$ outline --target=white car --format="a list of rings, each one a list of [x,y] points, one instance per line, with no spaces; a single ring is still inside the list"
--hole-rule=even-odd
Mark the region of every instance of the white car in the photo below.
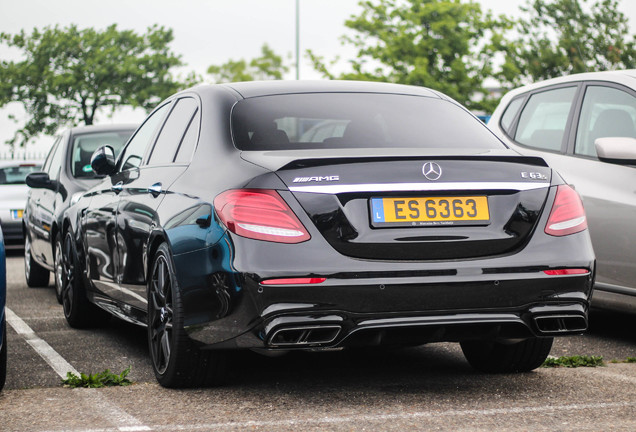
[[[22,218],[29,191],[29,187],[25,184],[25,178],[29,173],[41,170],[41,161],[33,160],[10,160],[6,161],[0,161],[0,223],[4,236],[5,245],[23,245],[23,241]]]
[[[576,188],[583,200],[591,237],[597,260],[597,273],[592,305],[602,308],[636,313],[636,178],[636,70],[625,70],[579,74],[548,80],[513,90],[504,96],[487,126],[509,146],[523,155],[539,156],[560,173],[564,180]]]

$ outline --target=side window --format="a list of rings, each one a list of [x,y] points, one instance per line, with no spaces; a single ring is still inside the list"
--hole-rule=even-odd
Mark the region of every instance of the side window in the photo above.
[[[149,160],[149,164],[153,165],[173,163],[175,155],[185,136],[187,127],[190,123],[193,116],[197,109],[197,101],[193,98],[182,98],[177,101],[162,128],[159,135]]]
[[[518,97],[510,102],[503,115],[501,119],[500,123],[503,129],[506,133],[510,133],[510,129],[515,118],[524,99],[523,97]]]
[[[636,138],[636,98],[627,92],[615,88],[600,86],[589,86],[586,91],[580,115],[575,144],[575,153],[588,156],[597,156],[594,142],[597,138],[608,137],[627,137]]]
[[[175,162],[180,163],[189,163],[192,157],[192,154],[198,140],[200,120],[199,119],[198,112],[195,112],[194,116],[192,119],[184,136],[175,159]]]
[[[125,148],[120,159],[120,171],[132,169],[137,167],[141,164],[145,151],[155,134],[157,128],[167,112],[171,104],[167,103],[150,115]]]
[[[61,138],[57,145],[52,152],[50,159],[45,162],[49,165],[45,169],[50,179],[56,180],[58,177],[62,162],[62,159],[66,149],[64,145],[63,146]]]
[[[51,166],[52,160],[62,138],[58,136],[54,142],[45,161],[41,170],[48,173],[49,167]]]
[[[514,139],[521,144],[543,150],[560,151],[569,114],[577,91],[577,86],[545,91],[532,95],[522,111]]]

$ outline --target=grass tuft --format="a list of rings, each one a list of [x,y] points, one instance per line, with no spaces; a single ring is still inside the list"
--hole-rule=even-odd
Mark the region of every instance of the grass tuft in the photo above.
[[[107,369],[102,372],[94,374],[88,374],[82,373],[78,376],[71,372],[67,372],[67,378],[62,380],[63,387],[76,388],[98,388],[114,386],[127,386],[133,383],[127,378],[132,366],[128,366],[120,375],[111,372]]]
[[[581,356],[578,355],[574,356],[565,356],[556,358],[554,357],[548,357],[544,363],[543,363],[542,367],[564,367],[568,368],[585,367],[596,367],[605,365],[604,364],[602,356]]]

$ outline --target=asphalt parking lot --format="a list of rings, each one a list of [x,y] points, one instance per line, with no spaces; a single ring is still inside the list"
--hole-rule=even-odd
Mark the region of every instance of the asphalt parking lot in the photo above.
[[[254,430],[258,431],[355,430],[447,430],[576,431],[595,430],[636,431],[636,363],[609,363],[636,356],[636,317],[616,314],[593,313],[591,331],[584,336],[557,339],[551,355],[600,355],[607,361],[607,366],[596,368],[542,368],[531,373],[514,375],[492,375],[475,372],[468,366],[457,344],[433,344],[410,349],[319,353],[295,353],[273,359],[249,352],[235,355],[233,375],[226,386],[220,388],[181,390],[165,390],[155,382],[148,356],[145,329],[114,320],[99,330],[75,330],[68,327],[52,289],[29,289],[24,282],[21,252],[10,251],[7,258],[9,326],[8,331],[8,372],[6,388],[0,395],[0,431],[177,431]],[[59,373],[69,367],[81,372],[120,371],[130,366],[133,385],[106,389],[70,389],[61,387]]]

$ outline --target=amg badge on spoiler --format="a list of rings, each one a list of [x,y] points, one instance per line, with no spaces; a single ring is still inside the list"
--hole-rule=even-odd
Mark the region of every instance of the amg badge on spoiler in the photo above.
[[[338,181],[340,180],[338,175],[334,175],[332,176],[324,176],[302,177],[296,177],[293,181],[293,183],[316,182],[325,181]]]

